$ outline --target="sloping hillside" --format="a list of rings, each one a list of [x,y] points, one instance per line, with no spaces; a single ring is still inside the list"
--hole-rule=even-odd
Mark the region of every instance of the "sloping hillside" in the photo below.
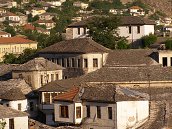
[[[162,11],[164,13],[169,16],[172,16],[172,0],[141,0],[142,2],[148,5],[152,8],[156,10]]]

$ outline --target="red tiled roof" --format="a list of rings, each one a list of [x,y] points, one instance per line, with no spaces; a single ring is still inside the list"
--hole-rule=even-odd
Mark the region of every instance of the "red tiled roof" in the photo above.
[[[35,27],[34,26],[29,24],[26,24],[23,26],[24,30],[35,30]]]
[[[73,100],[78,93],[79,91],[79,87],[73,87],[72,89],[66,92],[55,97],[54,100],[58,100],[57,101],[59,100],[68,101],[73,101]]]
[[[143,9],[141,7],[137,6],[134,6],[130,7],[130,9]]]
[[[0,31],[0,35],[3,35],[10,34],[4,31]]]
[[[23,43],[36,43],[36,41],[34,41],[20,37],[2,37],[4,38],[0,38],[0,44],[10,44]]]
[[[6,15],[7,16],[17,16],[17,15],[11,12],[7,12]]]

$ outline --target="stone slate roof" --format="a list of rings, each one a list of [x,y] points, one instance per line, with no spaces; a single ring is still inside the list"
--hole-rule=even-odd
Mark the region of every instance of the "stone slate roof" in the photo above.
[[[39,52],[40,53],[76,53],[80,54],[89,53],[100,53],[109,52],[110,50],[99,44],[89,38],[83,38],[79,39],[73,39],[59,42],[44,49]]]
[[[45,91],[50,91],[63,92],[69,89],[74,86],[80,86],[88,82],[101,83],[121,83],[130,82],[128,83],[135,82],[148,82],[148,75],[150,75],[150,81],[155,81],[159,82],[166,81],[172,81],[172,67],[151,66],[150,66],[148,67],[104,67],[100,69],[82,76],[76,78],[72,78],[68,79],[54,81],[47,84],[39,89],[40,92]]]
[[[12,101],[17,100],[22,100],[26,99],[26,98],[22,91],[18,88],[14,88],[9,90],[3,94],[0,94],[0,99],[8,100]]]
[[[115,50],[111,52],[108,55],[108,59],[107,57],[106,64],[104,65],[109,66],[140,66],[155,65],[159,65],[159,63],[154,60],[151,56],[156,50],[148,49],[149,50],[141,49],[129,49],[127,50]]]
[[[149,98],[148,94],[137,92],[139,91],[128,90],[130,89],[120,87],[113,84],[98,84],[91,83],[87,84],[79,90],[79,88],[77,87],[75,87],[70,90],[69,91],[59,95],[55,97],[55,100],[58,101],[67,101],[71,102],[73,101],[77,101],[80,99],[84,101],[95,102],[108,102],[112,103],[122,101],[130,101],[145,100],[149,100]]]
[[[11,73],[13,69],[14,70],[18,65],[6,64],[1,64],[0,67],[0,80],[5,80],[13,78],[12,77]]]
[[[8,107],[6,107],[2,105],[0,105],[0,119],[7,118],[21,117],[28,116],[28,114],[27,113],[12,109]]]
[[[150,20],[145,18],[134,16],[121,16],[120,19],[120,26],[131,25],[155,25],[155,21]],[[87,25],[88,24],[92,22],[94,17],[92,17],[78,22],[73,23],[68,26],[68,28],[79,27],[86,27]]]
[[[34,59],[27,62],[23,64],[22,64],[16,68],[15,69],[14,71],[43,71],[47,70],[45,71],[58,70],[62,70],[63,68],[59,65],[57,65],[57,64],[47,60],[47,59],[42,58],[44,57],[40,57],[38,58],[34,58]]]
[[[0,97],[1,99],[10,100],[21,100],[26,99],[26,97],[24,97],[32,92],[32,91],[31,87],[23,80],[19,79],[11,79],[7,81],[0,81]]]

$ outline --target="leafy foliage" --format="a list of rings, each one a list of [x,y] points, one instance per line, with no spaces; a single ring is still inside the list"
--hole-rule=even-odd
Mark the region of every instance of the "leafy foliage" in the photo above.
[[[165,45],[166,49],[172,50],[172,39],[169,39],[165,41]]]
[[[10,64],[22,64],[36,57],[37,56],[36,52],[39,50],[33,49],[28,48],[26,49],[25,49],[23,53],[18,56],[18,57],[11,53],[7,54],[6,54],[2,57],[4,58],[3,63]]]
[[[143,37],[142,38],[142,44],[144,48],[148,47],[152,44],[154,44],[157,40],[157,36],[156,35],[150,34],[151,35],[147,35]]]
[[[5,30],[7,32],[11,34],[11,36],[15,36],[16,34],[16,32],[13,27],[9,26],[7,26]]]
[[[112,16],[110,17],[95,17],[92,22],[91,21],[88,25],[89,31],[90,29],[89,34],[93,39],[95,41],[108,48],[112,49],[116,49],[121,48],[119,49],[126,48],[124,44],[126,43],[124,39],[126,38],[122,37],[119,36],[117,31],[120,20],[118,17]]]

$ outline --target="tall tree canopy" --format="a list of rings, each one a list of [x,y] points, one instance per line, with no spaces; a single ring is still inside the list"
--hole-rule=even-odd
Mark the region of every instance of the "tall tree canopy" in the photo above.
[[[115,16],[110,16],[112,17],[97,17],[93,18],[93,20],[88,24],[89,32],[89,36],[91,36],[93,40],[108,48],[113,49],[123,49],[128,48],[127,41],[125,38],[126,37],[120,37],[117,31],[120,22],[120,18]]]

